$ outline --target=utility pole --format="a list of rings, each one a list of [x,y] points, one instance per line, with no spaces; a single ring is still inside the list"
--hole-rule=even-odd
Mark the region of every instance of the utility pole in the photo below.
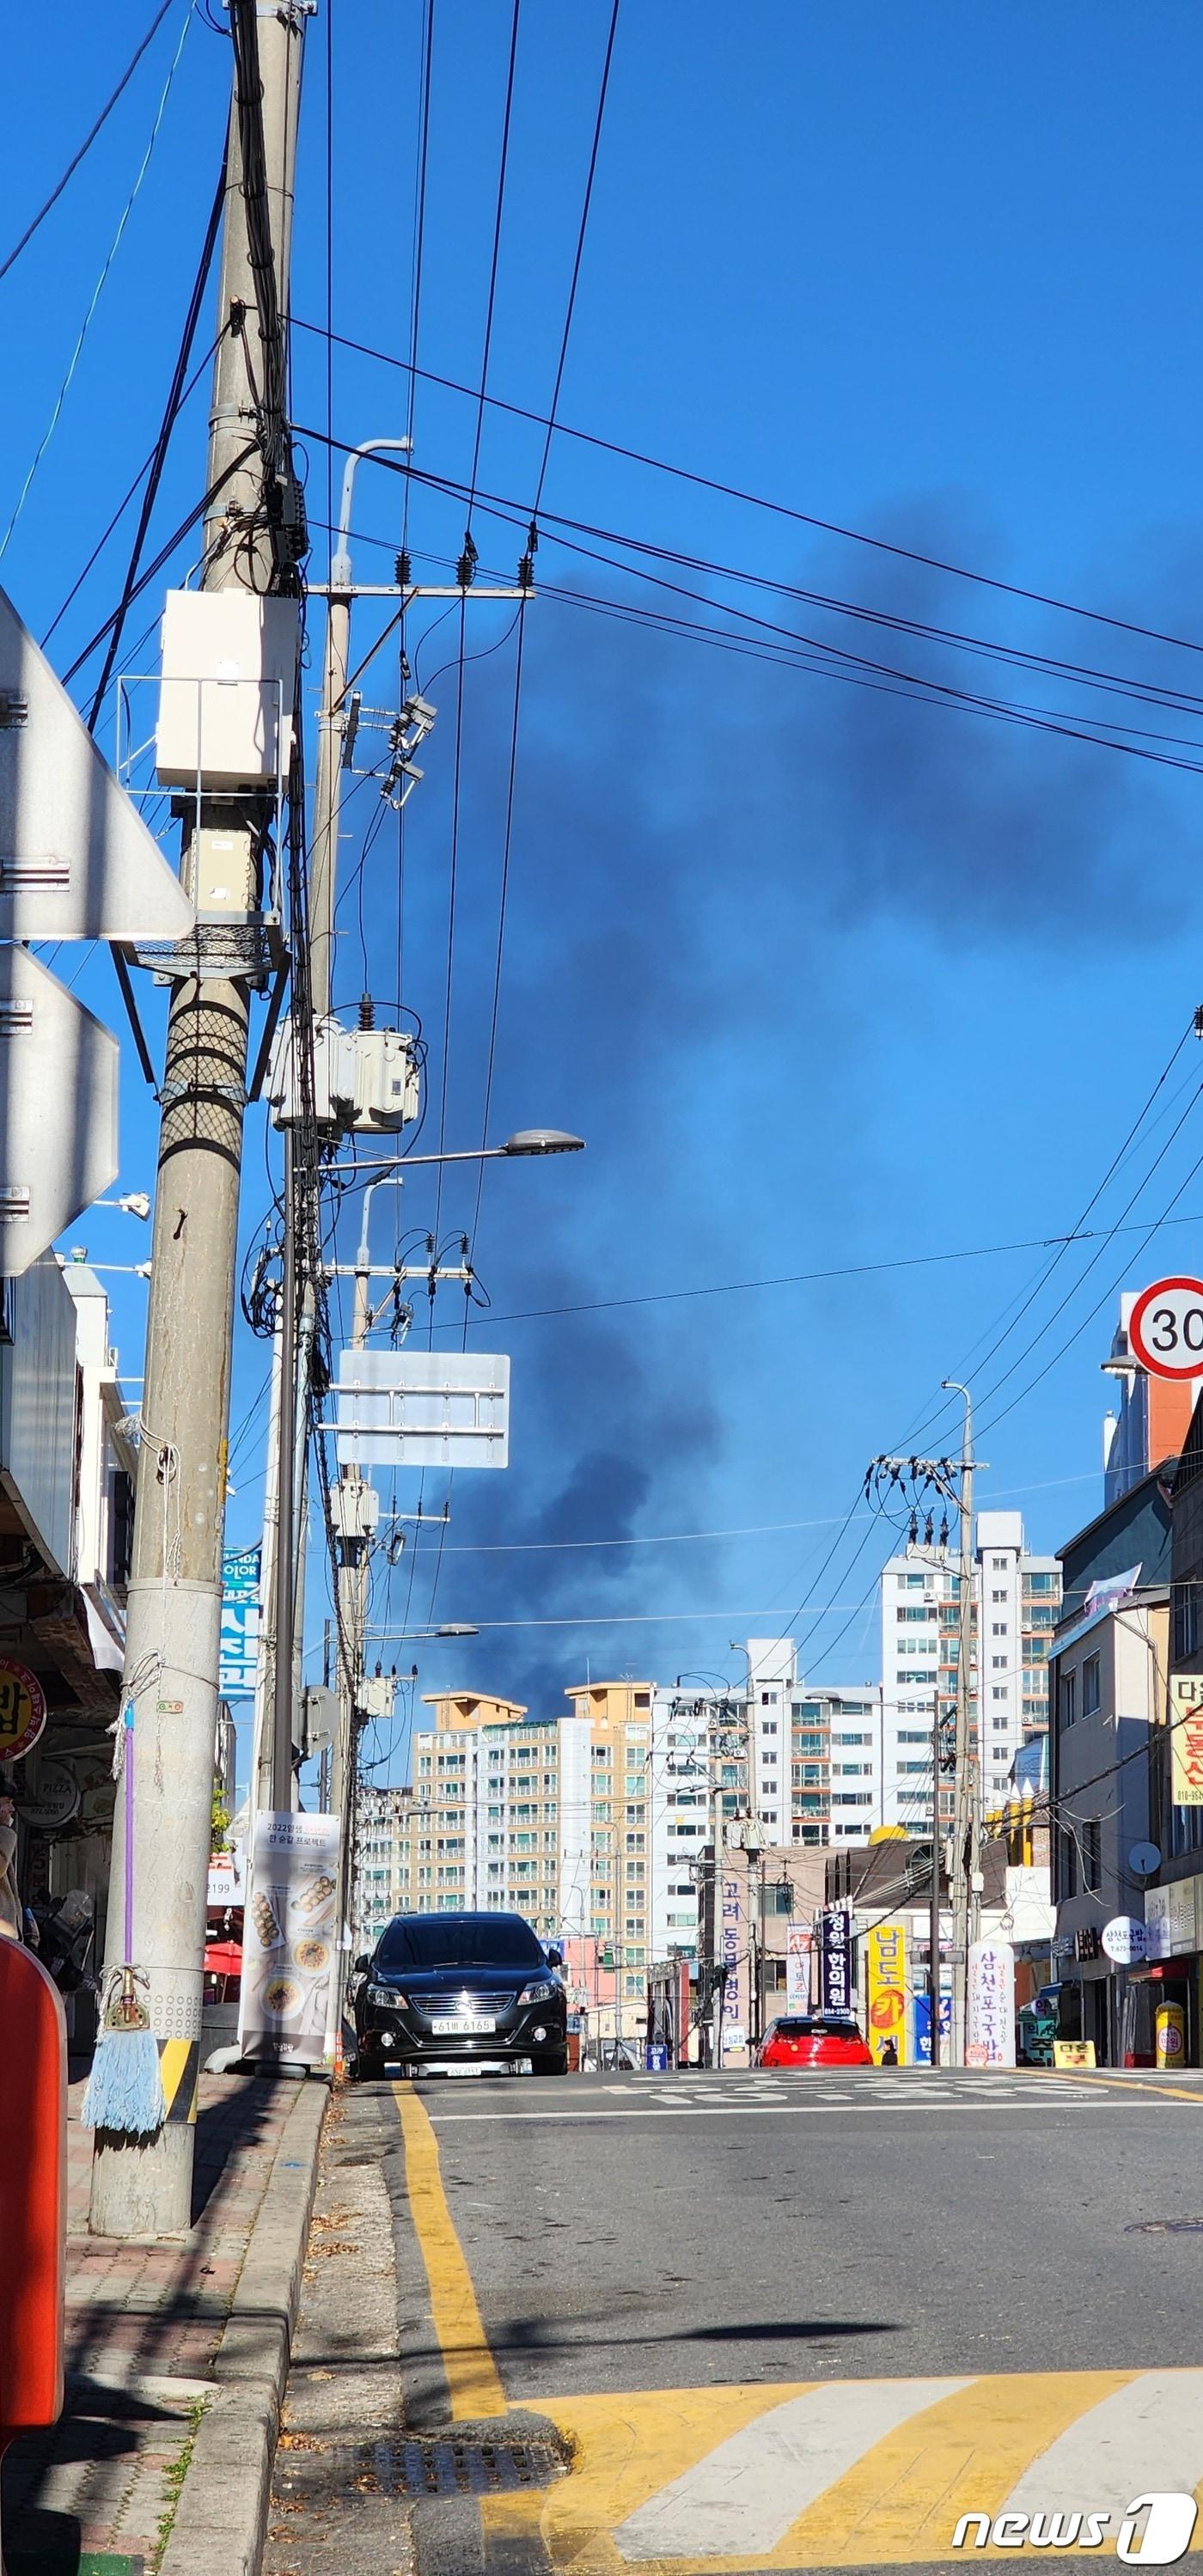
[[[964,1422],[958,1490],[959,1531],[958,1656],[956,1703],[953,1834],[952,1839],[953,1946],[952,2064],[964,2066],[967,2042],[968,1950],[980,1914],[975,1889],[979,1860],[978,1754],[971,1739],[972,1705],[973,1579],[973,1493],[972,1404],[969,1389],[954,1381],[942,1381],[945,1388],[964,1397]],[[982,1711],[978,1708],[979,1741]]]
[[[952,1963],[953,1984],[949,2063],[962,2066],[966,2044],[967,1952],[980,1923],[978,1755],[972,1720],[974,1607],[973,1494],[972,1402],[969,1390],[956,1381],[943,1381],[944,1388],[964,1398],[964,1426],[960,1458],[878,1457],[871,1462],[865,1478],[865,1498],[874,1497],[886,1512],[900,1508],[908,1515],[908,1550],[943,1573],[948,1567],[948,1509],[958,1512],[957,1651],[954,1745],[954,1808],[949,1869],[953,1919]],[[933,1840],[939,1842],[939,1769],[933,1782]],[[932,1508],[933,1497],[940,1498],[945,1513],[936,1537]]]
[[[943,1738],[938,1689],[933,1695],[932,1757],[933,1777],[932,1862],[929,1923],[930,2062],[933,2068],[939,2068],[942,2053],[940,2023],[941,1993],[941,1859],[940,1792]]]
[[[123,1688],[133,1707],[133,1855],[126,1855],[122,1800],[117,1801],[112,1868],[115,1887],[132,1861],[133,1961],[145,1974],[151,2027],[158,2041],[187,2040],[193,2053],[166,2123],[147,2139],[96,2135],[90,2225],[105,2236],[181,2235],[190,2226],[194,2129],[190,2120],[198,2068],[219,1642],[233,1307],[250,1010],[250,977],[204,970],[202,929],[172,981],[164,1075],[142,1428]],[[306,0],[288,0],[260,14],[253,0],[231,0],[234,71],[208,465],[203,586],[266,593],[296,586],[285,529],[295,508],[284,403],[293,188]],[[253,788],[236,801],[201,798],[185,822],[182,875],[190,887],[219,878],[253,916],[275,795]],[[123,1966],[122,1907],[111,1907],[107,1964]]]

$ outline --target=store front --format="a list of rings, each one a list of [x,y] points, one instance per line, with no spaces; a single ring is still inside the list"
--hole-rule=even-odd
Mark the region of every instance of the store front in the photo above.
[[[1203,1957],[1203,1876],[1183,1877],[1146,1890],[1145,1907],[1147,1952],[1145,1982],[1149,1992],[1151,2062],[1163,2066],[1203,2066]]]

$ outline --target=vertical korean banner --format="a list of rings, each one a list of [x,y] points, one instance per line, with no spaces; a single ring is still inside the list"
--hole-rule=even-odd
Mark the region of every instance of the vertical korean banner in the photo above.
[[[1014,1953],[1010,1945],[1001,1939],[974,1943],[968,1952],[968,2032],[965,2061],[969,2066],[1014,2068],[1016,2061],[1014,1986],[1015,1980]]]
[[[1203,1674],[1170,1674],[1171,1761],[1172,1803],[1176,1806],[1203,1806]]]
[[[339,1818],[329,1815],[262,1811],[256,1816],[252,1860],[252,1895],[246,1911],[238,2036],[244,2058],[285,2058],[318,2067],[324,2063],[327,2020],[336,1952],[335,1908],[338,1876]]]
[[[872,1926],[867,1939],[867,2038],[876,2064],[886,2059],[901,2065],[909,2062],[908,1999],[906,1972],[906,1934],[902,1924],[882,1923]]]
[[[841,1906],[825,1912],[820,1920],[821,2007],[825,2013],[847,2016],[852,2012],[853,1981],[852,1964],[852,1918],[848,1908]]]
[[[261,1638],[260,1595],[262,1549],[257,1545],[248,1549],[226,1551],[223,1558],[219,1683],[219,1695],[227,1701],[255,1694]]]
[[[806,2014],[810,2008],[811,1988],[811,1963],[814,1944],[812,1927],[807,1923],[791,1922],[786,1926],[786,2010],[788,2014]]]
[[[733,1876],[724,1876],[722,1883],[722,1921],[721,1960],[726,1972],[721,2005],[724,2036],[724,2049],[741,2050],[745,2044],[745,2027],[743,2006],[741,1969],[743,1949],[740,1935],[742,1912],[740,1880]]]

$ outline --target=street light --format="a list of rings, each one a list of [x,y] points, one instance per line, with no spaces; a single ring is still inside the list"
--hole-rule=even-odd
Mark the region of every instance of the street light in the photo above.
[[[516,1132],[501,1145],[420,1155],[408,1154],[375,1163],[354,1162],[326,1167],[332,1173],[358,1175],[399,1171],[403,1173],[411,1168],[493,1159],[544,1156],[584,1150],[585,1140],[566,1131],[536,1128]]]
[[[100,1199],[92,1203],[96,1207],[117,1210],[136,1217],[143,1221],[149,1221],[152,1203],[149,1194],[139,1191],[124,1195],[115,1200]]]

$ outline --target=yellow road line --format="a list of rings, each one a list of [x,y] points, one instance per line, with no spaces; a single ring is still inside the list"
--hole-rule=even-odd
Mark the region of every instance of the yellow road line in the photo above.
[[[404,2140],[406,2181],[410,2209],[429,2284],[432,2316],[448,2381],[453,2418],[482,2418],[507,2412],[507,2401],[488,2343],[469,2269],[453,2223],[442,2182],[437,2139],[423,2103],[410,2085],[399,2082],[392,2087]]]
[[[1133,2077],[1125,2078],[1099,2070],[1064,2069],[1059,2071],[1059,2079],[1088,2085],[1106,2084],[1125,2093],[1131,2091],[1140,2095],[1152,2093],[1190,2102],[1197,2107],[1203,2106],[1203,2087],[1197,2088],[1158,2082],[1150,2083]]]
[[[672,2516],[667,2517],[660,2553],[647,2557],[647,2537],[623,2531],[639,2510],[736,2436],[754,2435],[757,2421],[822,2383],[762,2383],[522,2401],[522,2410],[553,2420],[573,2452],[570,2474],[544,2491],[486,2499],[482,2512],[490,2535],[539,2535],[551,2567],[563,2576],[745,2576],[797,2569],[900,2570],[946,2558],[960,2515],[982,2511],[994,2517],[1061,2435],[1142,2374],[1123,2370],[984,2375],[929,2406],[865,2449],[857,2461],[773,2539],[731,2555],[716,2534],[713,2547],[672,2543]],[[781,2468],[765,2424],[764,2481],[770,2484]],[[973,2560],[1035,2556],[1026,2544],[1018,2553],[989,2544]],[[1131,2494],[1141,2492],[1140,2458],[1132,2459]],[[1099,2554],[1114,2558],[1114,2525]],[[1060,2510],[1064,2500],[1049,2492],[1049,2510]]]
[[[988,2375],[912,2420],[876,2444],[801,2517],[765,2561],[766,2565],[865,2568],[941,2558],[949,2550],[952,2534],[962,2513],[984,2510],[996,2515],[1024,2471],[1064,2430],[1135,2374],[1104,2372]]]

